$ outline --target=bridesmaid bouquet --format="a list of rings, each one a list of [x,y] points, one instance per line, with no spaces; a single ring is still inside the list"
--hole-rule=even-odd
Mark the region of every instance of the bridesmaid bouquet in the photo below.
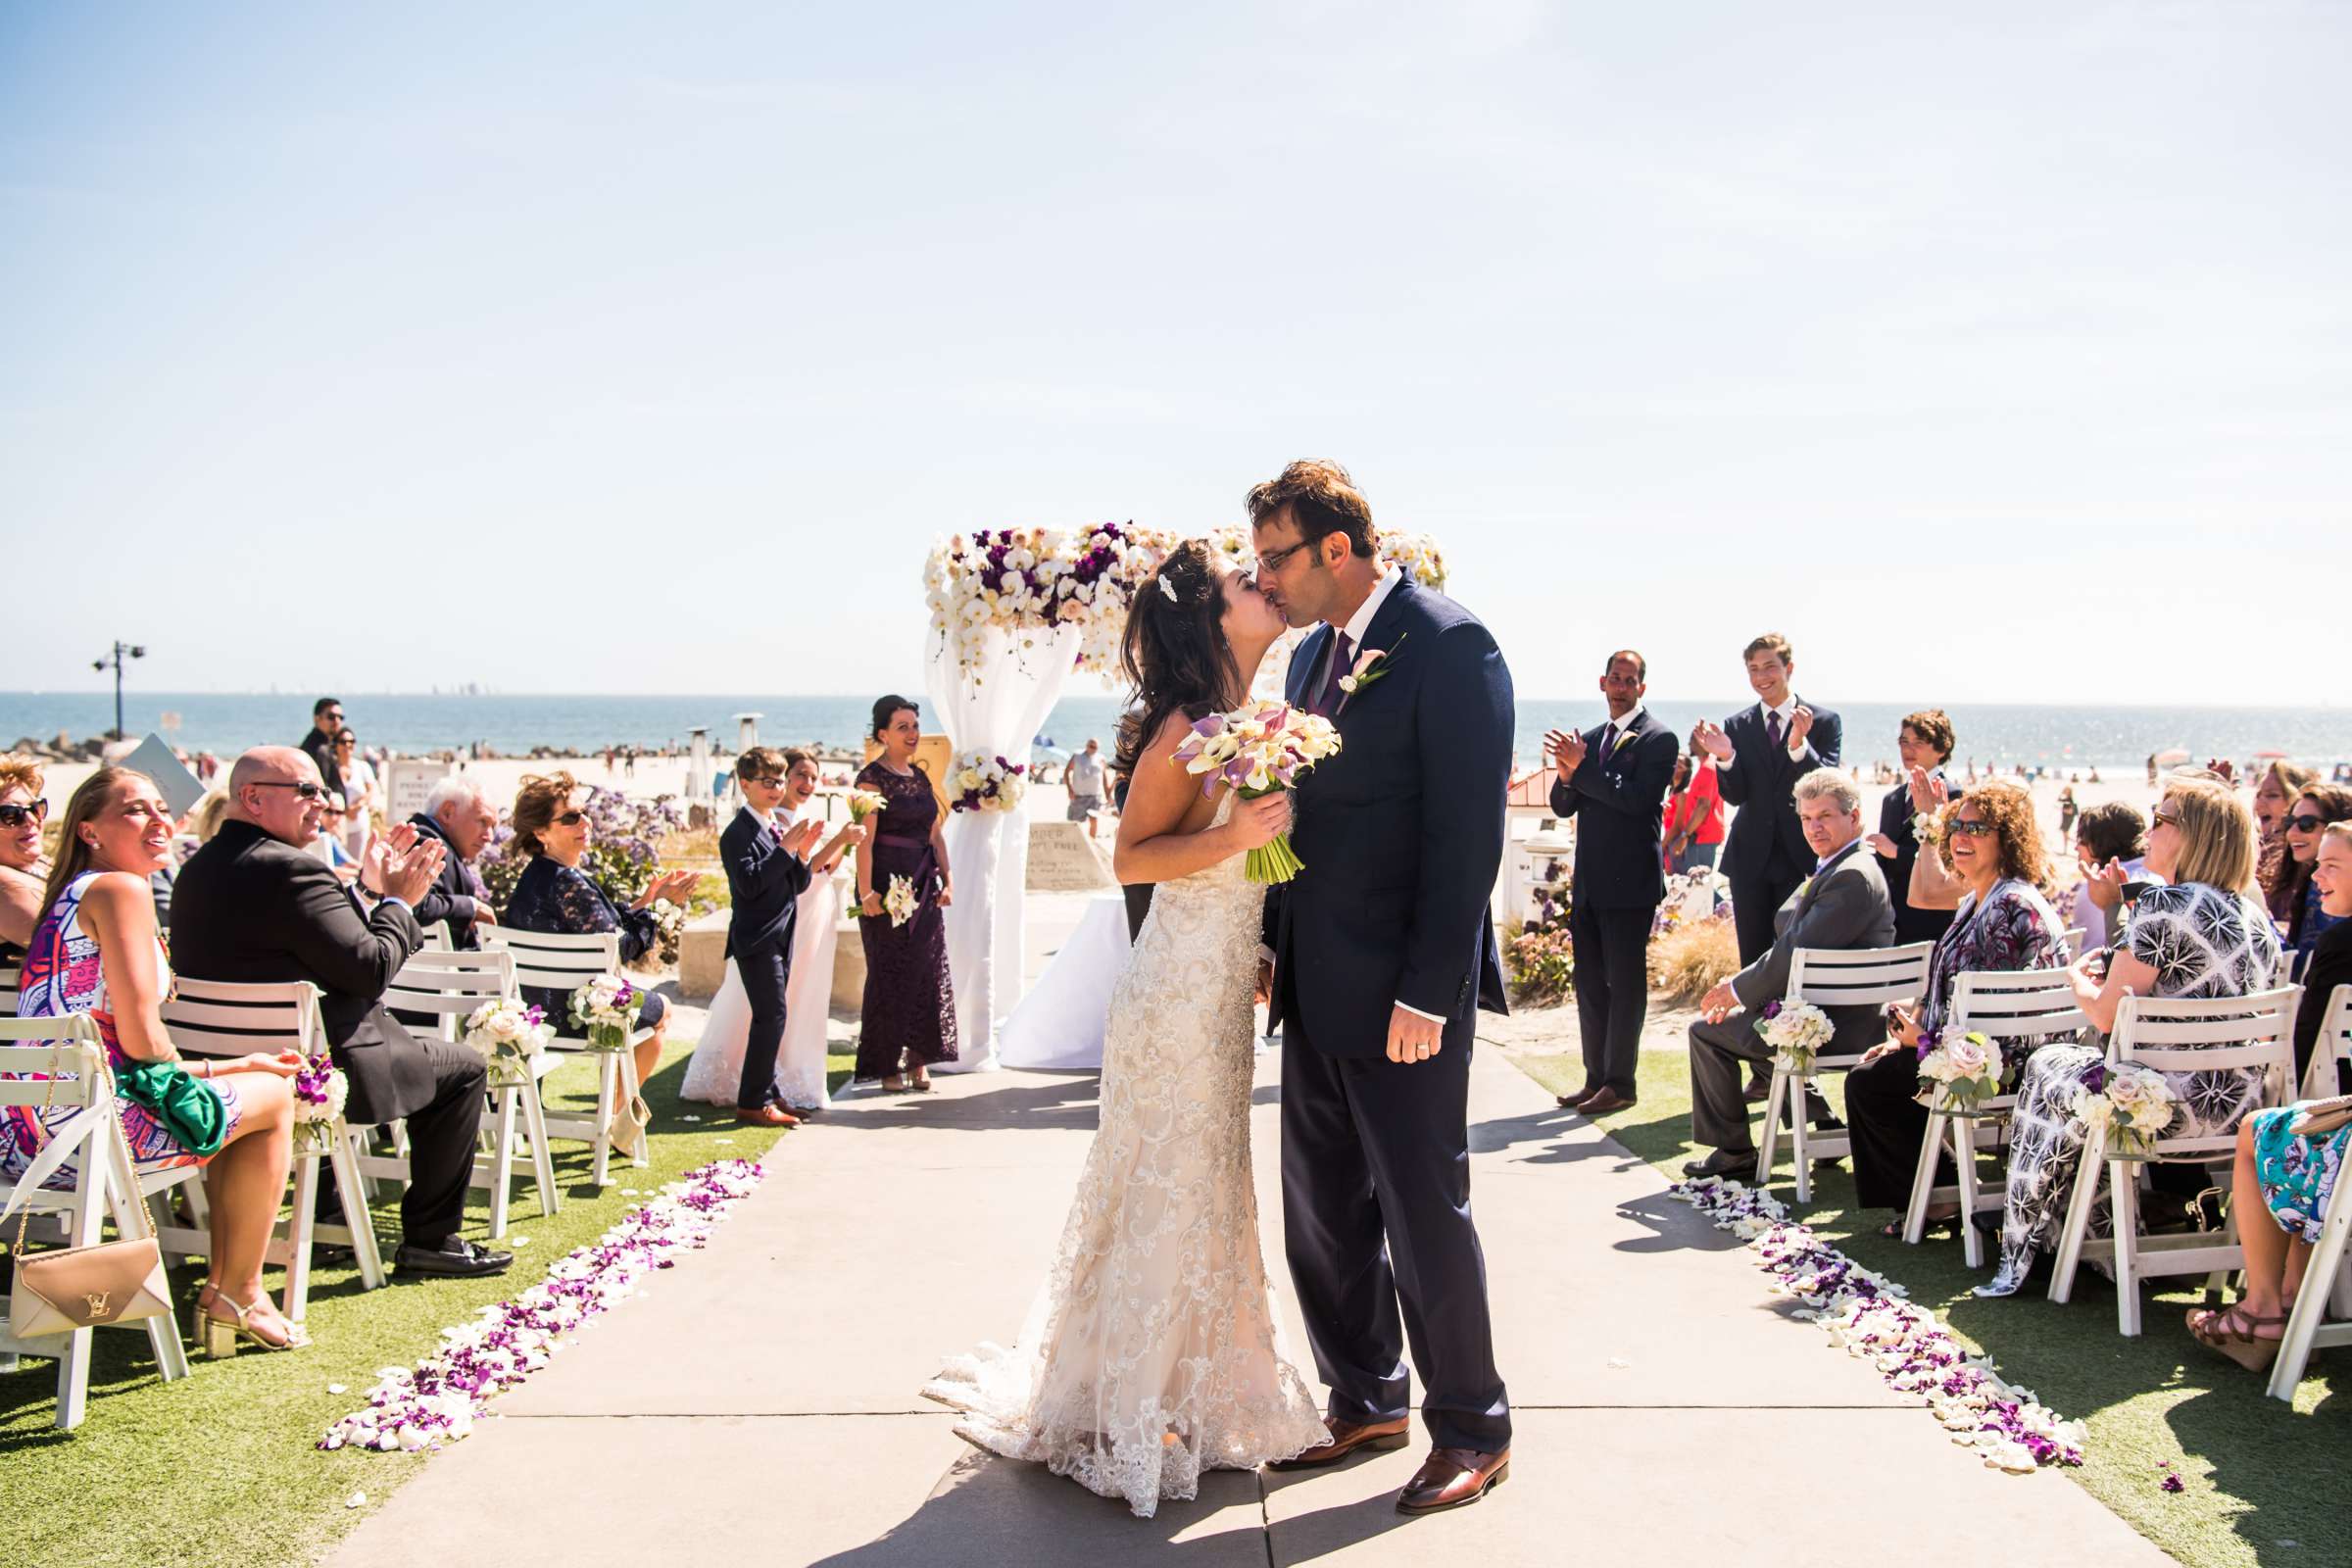
[[[1792,1075],[1802,1076],[1810,1073],[1819,1049],[1833,1039],[1834,1027],[1826,1012],[1810,1003],[1768,1002],[1754,1027],[1773,1053],[1773,1065]]]
[[[634,1021],[639,993],[620,976],[609,973],[597,976],[568,996],[568,1020],[584,1032],[590,1050],[618,1051],[625,1048],[629,1029]]]
[[[465,1044],[484,1056],[491,1087],[512,1087],[526,1082],[530,1074],[529,1060],[544,1049],[553,1031],[543,1023],[544,1010],[510,997],[483,1003],[467,1017],[463,1036]]]
[[[904,873],[892,876],[889,888],[883,899],[884,911],[889,917],[894,928],[903,926],[912,919],[919,910],[920,901],[914,889],[911,878]]]
[[[1998,1094],[2003,1064],[2000,1054],[1985,1035],[1973,1031],[1951,1042],[1939,1038],[1936,1030],[1923,1031],[1918,1052],[1918,1074],[1927,1091],[1919,1098],[1933,1109],[1973,1114],[1984,1101]]]
[[[1341,738],[1329,720],[1275,701],[1262,701],[1199,721],[1174,753],[1173,760],[1193,775],[1203,777],[1203,796],[1224,782],[1246,801],[1295,787],[1298,776],[1340,750]],[[1275,885],[1293,879],[1303,867],[1287,833],[1247,853],[1245,871],[1250,882]]]
[[[1019,803],[1025,792],[1027,765],[1011,763],[1006,758],[977,752],[960,755],[950,776],[953,811],[988,812],[1006,811]]]
[[[295,1147],[298,1152],[326,1152],[329,1147],[333,1125],[342,1116],[348,1097],[348,1084],[344,1071],[334,1066],[325,1054],[309,1057],[292,1079]]]
[[[2122,1153],[2144,1155],[2172,1122],[2180,1101],[2162,1074],[2136,1064],[2093,1061],[2083,1069],[2070,1105],[2073,1116],[2087,1128],[2104,1131],[2110,1143]]]
[[[887,805],[885,797],[877,791],[853,788],[845,799],[852,823],[862,823],[867,817],[885,809]]]

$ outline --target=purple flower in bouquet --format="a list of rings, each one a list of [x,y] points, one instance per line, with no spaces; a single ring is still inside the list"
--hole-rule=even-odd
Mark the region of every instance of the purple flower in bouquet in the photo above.
[[[1920,1030],[1916,1050],[1917,1058],[1923,1061],[1936,1050],[1939,1040],[1939,1030],[1931,1027]]]
[[[1765,1019],[1777,1018],[1782,1009],[1782,1003],[1777,999],[1766,1004],[1760,1014]]]
[[[2080,1080],[2082,1085],[2088,1093],[2096,1095],[2104,1092],[2108,1076],[2107,1064],[2102,1060],[2093,1060],[2082,1069]]]

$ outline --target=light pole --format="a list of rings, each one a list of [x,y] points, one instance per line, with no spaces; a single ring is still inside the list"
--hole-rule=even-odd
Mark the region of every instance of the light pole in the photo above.
[[[115,698],[116,721],[112,736],[114,740],[123,739],[122,667],[124,656],[136,660],[144,657],[144,646],[126,644],[119,640],[113,644],[111,656],[93,662],[93,669],[103,672],[111,666],[115,675]]]

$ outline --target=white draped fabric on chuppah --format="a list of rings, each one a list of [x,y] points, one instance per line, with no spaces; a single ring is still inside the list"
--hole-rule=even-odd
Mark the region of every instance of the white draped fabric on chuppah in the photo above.
[[[1004,811],[951,812],[944,833],[956,898],[944,915],[958,1029],[959,1060],[935,1064],[934,1072],[998,1070],[995,1030],[1020,1000],[1024,957],[1028,813],[1025,801]],[[927,691],[933,710],[956,754],[978,753],[1026,766],[1031,760],[1033,738],[1059,697],[1076,662],[1083,638],[1077,627],[1064,625],[1050,629],[990,627],[967,666],[945,641],[935,643],[928,666]],[[942,792],[952,800],[956,792],[950,780]]]

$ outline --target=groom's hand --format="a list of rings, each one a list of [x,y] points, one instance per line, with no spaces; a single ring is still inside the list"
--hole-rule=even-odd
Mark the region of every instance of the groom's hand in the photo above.
[[[1410,1064],[1425,1060],[1438,1054],[1442,1049],[1443,1023],[1395,1004],[1389,1027],[1387,1056],[1394,1062]]]

